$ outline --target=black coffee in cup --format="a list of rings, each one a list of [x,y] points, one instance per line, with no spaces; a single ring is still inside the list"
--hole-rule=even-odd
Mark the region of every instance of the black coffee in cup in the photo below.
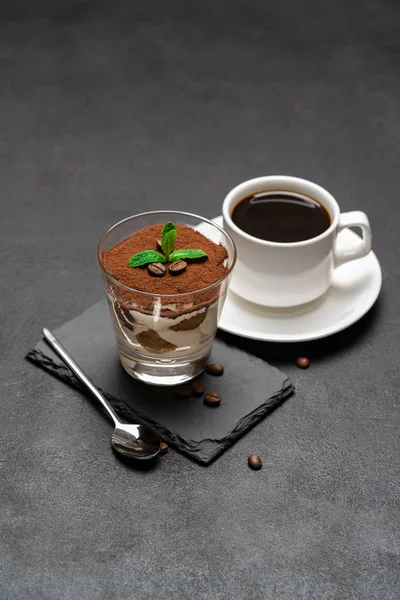
[[[311,198],[300,194],[277,191],[269,191],[267,192],[260,192],[244,198],[238,202],[234,208],[231,216],[232,220],[242,231],[262,240],[283,243],[289,243],[298,242],[314,238],[326,231],[331,225],[331,216],[322,204]]]

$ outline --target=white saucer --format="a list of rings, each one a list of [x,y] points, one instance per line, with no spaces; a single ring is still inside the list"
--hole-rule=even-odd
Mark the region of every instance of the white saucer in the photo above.
[[[242,337],[271,342],[300,342],[318,339],[334,334],[352,325],[368,312],[378,297],[382,283],[381,269],[376,255],[372,251],[364,258],[349,262],[335,270],[332,285],[324,296],[308,304],[297,307],[281,309],[267,308],[244,300],[229,291],[219,324],[219,328],[225,331]],[[342,241],[347,244],[359,237],[352,231],[346,228],[338,235],[338,244]],[[212,220],[222,227],[222,216]]]

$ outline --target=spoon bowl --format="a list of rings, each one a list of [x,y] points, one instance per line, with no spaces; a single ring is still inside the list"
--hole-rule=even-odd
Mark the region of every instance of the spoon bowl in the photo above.
[[[160,452],[160,438],[150,429],[143,425],[131,425],[123,424],[123,426],[117,426],[114,431],[111,438],[111,443],[114,450],[125,456],[137,459],[149,459],[154,457]]]

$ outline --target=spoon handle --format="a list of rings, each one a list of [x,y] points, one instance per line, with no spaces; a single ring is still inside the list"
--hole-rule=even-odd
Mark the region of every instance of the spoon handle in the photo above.
[[[52,333],[48,329],[44,328],[42,331],[45,339],[52,347],[56,352],[70,368],[82,383],[84,384],[103,406],[111,417],[116,426],[121,424],[116,414],[105,398],[98,389],[72,358]]]

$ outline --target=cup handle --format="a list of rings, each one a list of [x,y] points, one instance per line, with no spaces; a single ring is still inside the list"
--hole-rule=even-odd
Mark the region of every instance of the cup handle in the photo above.
[[[366,214],[360,211],[354,211],[340,214],[339,218],[339,222],[337,230],[337,235],[344,229],[348,227],[359,227],[362,231],[362,237],[358,242],[345,246],[338,247],[338,241],[335,242],[334,255],[334,264],[335,268],[347,262],[364,257],[370,252],[372,244],[372,237],[371,230],[368,218]]]

